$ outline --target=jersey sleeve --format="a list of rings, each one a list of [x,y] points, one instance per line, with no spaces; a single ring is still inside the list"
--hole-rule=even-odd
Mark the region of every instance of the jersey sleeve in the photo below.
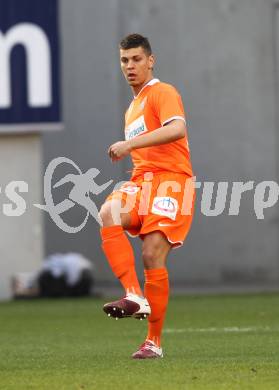
[[[175,88],[170,85],[166,85],[157,89],[153,96],[153,108],[162,126],[163,126],[172,120],[177,119],[182,119],[186,124],[185,114],[184,112],[182,100]]]

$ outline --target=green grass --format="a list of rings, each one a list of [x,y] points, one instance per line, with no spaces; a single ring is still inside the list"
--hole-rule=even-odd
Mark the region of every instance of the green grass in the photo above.
[[[127,319],[116,321],[105,316],[102,311],[103,300],[97,299],[46,301],[19,301],[0,304],[0,389],[30,390],[113,389],[144,389],[228,390],[232,389],[247,390],[253,389],[274,390],[279,388],[279,294],[274,294],[260,295],[177,297],[171,299],[167,316],[163,344],[165,355],[163,359],[139,361],[131,360],[130,356],[144,339],[146,328],[146,322]]]

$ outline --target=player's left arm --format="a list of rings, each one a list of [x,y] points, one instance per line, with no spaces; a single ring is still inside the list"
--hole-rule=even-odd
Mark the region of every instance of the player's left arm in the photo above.
[[[136,149],[153,146],[156,146],[173,142],[182,138],[186,135],[186,127],[185,122],[181,119],[174,119],[162,127],[161,127],[151,132],[132,139],[127,141],[130,146],[131,150]]]
[[[117,161],[123,158],[129,154],[132,150],[137,149],[153,146],[163,145],[168,143],[173,142],[182,138],[186,135],[186,127],[185,122],[181,119],[174,119],[165,125],[149,133],[141,135],[140,137],[136,137],[130,140],[117,142],[110,146],[108,152],[112,160],[113,161]]]

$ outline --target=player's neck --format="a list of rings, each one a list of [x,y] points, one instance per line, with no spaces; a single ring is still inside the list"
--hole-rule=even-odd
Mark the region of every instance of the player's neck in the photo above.
[[[147,83],[148,84],[154,77],[152,74],[144,81],[145,82],[136,86],[133,86],[131,87],[133,92],[134,97],[138,97],[137,96]]]

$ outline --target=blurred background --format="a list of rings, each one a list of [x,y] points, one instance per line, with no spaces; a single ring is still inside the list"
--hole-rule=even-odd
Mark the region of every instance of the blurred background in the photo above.
[[[137,32],[149,37],[156,58],[155,77],[176,86],[183,98],[188,120],[188,130],[194,171],[198,181],[229,182],[229,195],[234,182],[254,181],[254,188],[260,181],[278,181],[278,132],[279,10],[277,2],[272,0],[172,0],[106,0],[101,2],[90,0],[20,0],[0,0],[0,284],[0,300],[10,296],[10,278],[18,272],[31,272],[41,267],[44,258],[55,253],[77,252],[93,262],[97,289],[104,292],[119,287],[101,251],[98,223],[90,216],[85,227],[76,234],[66,233],[56,226],[49,214],[32,204],[44,204],[44,173],[50,162],[61,155],[70,159],[84,172],[93,167],[100,171],[95,183],[102,184],[111,179],[116,183],[129,178],[130,160],[126,159],[115,165],[111,164],[106,152],[109,145],[123,138],[123,115],[132,97],[131,92],[120,72],[118,43],[127,34]],[[169,266],[172,289],[178,291],[235,291],[277,289],[279,285],[279,268],[278,245],[279,217],[277,204],[264,211],[264,219],[257,219],[254,210],[254,190],[243,193],[239,216],[228,215],[230,196],[228,195],[224,212],[217,216],[206,216],[200,211],[203,185],[198,189],[194,223],[184,246],[170,253]],[[25,200],[26,210],[20,215],[8,216],[4,205],[10,203],[15,210],[18,198],[10,195],[10,182],[23,181],[28,183],[28,189],[18,187],[15,191]],[[86,210],[77,204],[59,216],[70,226],[80,226],[86,215]],[[74,184],[69,183],[51,191],[55,204],[67,199]],[[71,164],[63,164],[54,171],[53,184],[69,173],[78,173]],[[136,252],[139,275],[143,279],[139,240],[132,240]],[[113,187],[109,187],[104,193],[91,198],[99,208]]]

